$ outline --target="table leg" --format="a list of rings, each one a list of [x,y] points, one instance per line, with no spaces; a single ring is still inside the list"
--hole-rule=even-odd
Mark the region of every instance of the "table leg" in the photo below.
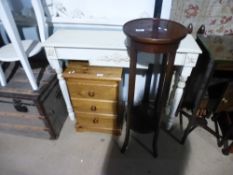
[[[129,77],[128,94],[127,112],[126,129],[126,134],[123,145],[121,149],[121,151],[123,154],[126,150],[128,146],[130,137],[131,120],[132,118],[132,110],[134,102],[134,95],[135,87],[136,71],[137,55],[137,51],[135,49],[131,49],[130,54],[130,62]]]
[[[175,114],[181,100],[184,91],[185,85],[186,87],[186,82],[191,73],[192,69],[192,67],[183,67],[180,76],[179,74],[179,78],[178,82],[174,87],[174,96],[170,99],[169,100],[169,111],[166,115],[168,116],[168,119],[166,129],[169,130],[172,128],[176,115],[177,114]]]
[[[53,59],[48,62],[51,64],[51,65],[54,70],[55,68],[56,74],[57,72],[57,77],[59,81],[59,85],[61,89],[62,94],[65,101],[69,117],[72,121],[75,120],[75,116],[71,103],[68,90],[65,80],[62,73],[63,71],[61,66],[58,60],[57,59]]]
[[[154,129],[153,144],[152,142],[153,152],[153,156],[156,157],[158,156],[158,141],[160,122],[161,118],[164,112],[165,107],[167,99],[169,92],[170,84],[172,79],[174,62],[176,52],[174,49],[174,51],[169,53],[163,57],[162,71],[159,83],[159,87],[158,92],[155,103],[156,114],[155,112],[156,121]]]
[[[59,81],[59,85],[61,89],[62,94],[65,101],[69,117],[72,121],[75,120],[75,116],[71,103],[67,86],[62,73],[63,73],[63,70],[61,65],[58,59],[54,48],[52,47],[45,47],[45,50],[48,61],[51,67],[56,71],[58,80]]]
[[[0,65],[0,80],[1,86],[6,86],[6,81],[5,74],[2,68],[2,65]],[[1,64],[1,63],[0,62],[0,64]]]

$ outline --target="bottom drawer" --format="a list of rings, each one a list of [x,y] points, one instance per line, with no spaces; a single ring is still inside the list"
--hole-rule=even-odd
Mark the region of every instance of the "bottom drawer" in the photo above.
[[[78,120],[77,118],[76,129],[79,131],[92,131],[103,132],[107,133],[120,134],[120,126],[119,121],[117,116],[103,114],[99,114],[93,113],[95,114],[89,113],[79,112],[78,114],[77,112]]]

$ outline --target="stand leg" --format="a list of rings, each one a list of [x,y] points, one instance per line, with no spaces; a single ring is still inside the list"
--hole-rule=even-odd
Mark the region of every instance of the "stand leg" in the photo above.
[[[153,140],[152,144],[153,152],[154,159],[155,158],[158,156],[158,145],[157,141],[158,143],[159,131],[159,124],[160,126],[159,121],[156,120],[156,125],[154,131]]]
[[[229,155],[229,146],[227,140],[225,140],[224,144],[223,142],[223,146],[222,153],[225,155]]]
[[[127,108],[127,112],[126,116],[127,114],[126,125],[126,132],[125,139],[123,145],[121,149],[121,153],[124,153],[128,147],[130,136],[130,126],[131,120],[130,122],[131,115],[130,110],[131,112],[131,107],[128,106]]]
[[[157,143],[158,145],[159,129],[161,117],[164,113],[166,102],[169,92],[170,83],[172,78],[173,72],[173,67],[176,51],[175,53],[175,50],[166,55],[164,55],[163,59],[162,70],[164,70],[161,74],[160,80],[159,83],[159,87],[157,97],[155,103],[156,111],[155,115],[156,119],[156,124],[155,124],[153,141],[152,145],[153,149],[153,153],[154,157],[157,157],[158,153],[158,148]]]
[[[132,116],[131,114],[133,105],[134,103],[134,94],[135,86],[136,70],[137,56],[137,52],[136,50],[132,48],[130,52],[130,63],[129,78],[128,95],[127,113],[126,134],[125,139],[123,145],[121,149],[121,151],[123,154],[126,150],[128,146],[130,137],[131,122]]]
[[[147,103],[149,102],[150,90],[151,81],[153,72],[153,67],[154,67],[151,63],[150,65],[149,63],[148,68],[146,75],[145,87],[143,99],[143,102]]]

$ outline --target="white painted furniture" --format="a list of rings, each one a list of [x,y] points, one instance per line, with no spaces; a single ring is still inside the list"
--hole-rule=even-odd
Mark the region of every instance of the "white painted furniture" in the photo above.
[[[43,43],[48,59],[52,67],[56,71],[59,82],[67,107],[70,119],[74,121],[74,113],[71,104],[69,95],[65,81],[62,74],[63,70],[61,64],[61,60],[88,60],[91,65],[96,65],[118,67],[129,67],[129,59],[126,48],[125,43],[125,36],[121,30],[116,31],[100,30],[86,30],[78,29],[76,30],[61,30],[56,32]],[[168,115],[172,118],[174,116],[174,112],[178,105],[187,79],[196,63],[198,56],[201,51],[195,41],[191,35],[187,35],[185,39],[182,40],[178,49],[175,61],[175,66],[181,66],[181,71],[177,74],[179,77],[179,81],[175,83],[173,87],[175,87],[172,94],[175,94],[175,96],[170,96],[169,102],[170,106]],[[138,68],[145,68],[146,65],[140,65],[139,63]]]
[[[8,4],[7,0],[0,0],[0,14],[2,23],[11,41],[11,43],[4,46],[0,48],[0,61],[3,62],[9,62],[20,61],[21,64],[25,71],[33,90],[37,90],[39,88],[38,87],[29,63],[28,58],[33,56],[37,54],[42,48],[40,41],[30,40],[21,40],[20,37],[19,33],[12,14]],[[46,30],[44,17],[42,5],[40,1],[41,0],[32,0],[32,5],[34,9],[36,17],[37,22],[39,27],[39,31],[41,42],[45,41],[46,35]],[[1,66],[0,67],[0,81],[2,86],[6,86],[6,81],[4,73]]]
[[[174,81],[172,85],[171,86],[170,93],[166,109],[166,114],[168,117],[167,125],[166,128],[167,130],[171,129],[172,126],[175,118],[175,114],[183,94],[185,86],[186,86],[186,82],[192,71],[193,67],[195,67],[198,57],[198,55],[202,53],[201,49],[199,47],[196,42],[190,34],[186,37],[186,38],[182,40],[178,49],[177,52],[174,65],[179,67],[178,68],[174,76]]]

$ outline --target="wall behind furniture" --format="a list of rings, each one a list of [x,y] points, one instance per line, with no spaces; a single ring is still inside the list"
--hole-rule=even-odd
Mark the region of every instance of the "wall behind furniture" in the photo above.
[[[194,27],[194,31],[193,33],[195,34],[199,27],[203,24],[206,26],[206,34],[210,35],[211,34],[223,35],[224,34],[233,34],[233,0],[173,0],[172,4],[171,15],[171,19],[179,22],[187,26],[190,23],[192,23]]]
[[[94,0],[65,0],[67,1],[61,0],[45,0],[47,5],[47,10],[48,16],[53,23],[61,22],[66,23],[80,23],[97,24],[120,25],[124,24],[127,21],[135,18],[144,17],[153,17],[155,0],[136,0],[138,1],[132,0],[102,0],[98,1]]]
[[[154,13],[154,9],[156,0],[136,0],[138,1],[132,0],[103,0],[99,1],[93,0],[58,0],[41,0],[47,17],[48,21],[54,23],[65,23],[94,24],[119,25],[123,25],[126,21],[142,17],[153,17]],[[31,4],[31,0],[7,0],[15,16],[20,16],[33,17],[33,12]]]
[[[122,25],[127,21],[137,18],[144,17],[153,17],[154,13],[154,8],[156,0],[136,0],[138,1],[130,0],[103,0],[99,1],[93,0],[53,0],[41,0],[47,17],[47,21],[50,27],[50,34],[55,30],[67,28],[71,29],[74,28],[93,28],[121,30]],[[25,33],[27,38],[31,38],[38,37],[29,29],[25,29],[25,27],[35,27],[35,18],[31,3],[31,0],[8,0],[9,5],[16,20],[19,27],[24,27],[23,30],[27,30]],[[3,30],[1,30],[1,34],[4,35]]]

